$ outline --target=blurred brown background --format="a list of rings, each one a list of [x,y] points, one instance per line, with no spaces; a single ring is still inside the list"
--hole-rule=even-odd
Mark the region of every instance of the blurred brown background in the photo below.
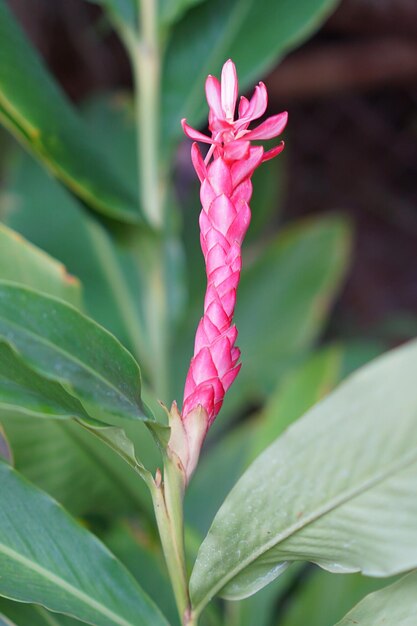
[[[346,286],[336,307],[329,333],[333,336],[361,336],[394,344],[417,334],[417,0],[343,0],[335,13],[313,39],[289,56],[266,79],[271,95],[271,110],[289,109],[290,122],[287,134],[287,172],[280,216],[285,221],[316,212],[342,211],[351,216],[355,229],[355,249],[354,262]],[[130,85],[129,65],[123,50],[98,8],[81,0],[9,0],[10,5],[51,69],[72,99],[78,102],[91,93]]]

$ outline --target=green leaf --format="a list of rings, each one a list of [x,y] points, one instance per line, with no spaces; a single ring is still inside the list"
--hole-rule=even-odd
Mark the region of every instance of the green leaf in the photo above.
[[[84,432],[80,425],[64,423],[72,418],[79,420],[82,425],[113,450],[142,476],[144,467],[137,459],[134,445],[121,428],[104,427],[90,418],[78,400],[66,392],[60,384],[41,377],[23,363],[9,346],[0,342],[0,414],[3,418],[9,436],[15,445],[16,467],[49,492],[55,495],[77,514],[110,512],[119,514],[137,509],[150,511],[149,497],[143,485],[138,483],[137,476],[113,457],[112,453]],[[135,440],[144,439],[138,446],[139,450],[150,443],[146,432],[135,432]],[[50,424],[49,418],[59,419],[60,424]],[[43,418],[44,422],[41,427],[35,418]],[[107,501],[111,495],[111,504]]]
[[[240,90],[245,91],[250,84],[260,79],[277,60],[315,31],[337,4],[336,0],[300,0],[296,5],[290,0],[212,0],[202,4],[186,14],[174,29],[166,53],[162,87],[162,109],[163,137],[167,139],[181,137],[180,119],[185,117],[194,125],[201,125],[207,110],[204,97],[204,82],[208,74],[219,75],[223,63],[230,57],[236,63],[240,82]]]
[[[158,605],[170,621],[173,626],[180,626],[178,614],[170,582],[168,577],[163,555],[159,545],[143,532],[143,529],[125,522],[116,525],[104,535],[103,540],[112,553],[123,563],[150,597],[158,598]]]
[[[417,608],[417,572],[412,572],[392,585],[369,595],[348,613],[336,626],[350,626],[355,623],[358,626],[374,626],[395,624],[395,626],[414,626],[416,620]]]
[[[378,359],[360,370],[292,426],[253,463],[228,496],[217,514],[210,530],[200,549],[191,579],[191,595],[198,611],[218,592],[230,598],[246,597],[268,583],[279,571],[285,561],[309,560],[333,572],[361,572],[373,576],[386,576],[405,571],[417,565],[417,539],[415,486],[417,478],[417,389],[415,383],[417,360],[417,342],[412,342]]]
[[[152,503],[146,485],[131,468],[128,464],[95,437],[71,420],[43,420],[41,425],[37,419],[21,417],[16,419],[10,416],[4,419],[4,425],[14,453],[16,469],[41,488],[60,501],[75,516],[101,516],[112,519],[127,514],[134,514],[140,512],[149,520],[153,519]],[[128,428],[128,436],[133,440],[136,453],[144,464],[151,469],[155,446],[146,428],[140,423],[135,432]],[[137,426],[133,421],[131,426]]]
[[[36,417],[52,417],[62,419],[77,418],[89,422],[90,418],[78,400],[71,395],[58,383],[44,378],[40,376],[21,361],[13,350],[7,345],[0,341],[0,414],[7,417],[13,414],[28,415]]]
[[[305,577],[301,580],[297,590],[297,601],[289,602],[284,607],[283,615],[280,615],[279,626],[298,626],[302,625],[315,626],[332,626],[350,607],[358,602],[367,594],[389,584],[390,581],[367,577],[359,574],[350,574],[342,576],[335,575],[318,568],[310,568]]]
[[[79,308],[81,304],[81,292],[80,285],[77,279],[67,273],[64,266],[24,239],[17,233],[0,223],[0,279],[9,280],[57,297],[69,302]]]
[[[79,626],[81,622],[65,616],[51,613],[42,607],[37,605],[32,605],[24,603],[11,601],[0,597],[0,613],[3,613],[8,618],[13,620],[13,626]],[[0,626],[3,625],[0,618]]]
[[[239,344],[245,366],[237,379],[239,387],[236,391],[232,388],[231,393],[244,392],[247,398],[251,390],[254,398],[271,390],[276,383],[279,370],[286,371],[293,355],[302,353],[314,343],[320,333],[336,294],[346,273],[350,249],[350,229],[348,223],[339,216],[304,221],[282,231],[259,258],[242,275],[236,311],[236,324],[239,331]]]
[[[328,394],[340,379],[342,360],[345,351],[335,345],[314,354],[300,366],[286,375],[282,382],[266,404],[259,419],[258,425],[251,439],[251,451],[249,457],[251,462],[296,420],[312,406]]]
[[[0,595],[19,601],[40,604],[53,611],[64,613],[97,626],[148,626],[167,625],[166,621],[127,571],[97,539],[74,521],[54,500],[28,483],[7,465],[0,464],[1,503],[0,514],[0,568],[3,574],[0,580]]]
[[[25,147],[40,160],[77,195],[95,210],[111,218],[130,223],[137,223],[140,218],[137,198],[119,179],[113,172],[104,154],[96,149],[93,136],[46,69],[38,54],[31,45],[12,16],[4,0],[0,1],[0,119]]]
[[[133,358],[111,334],[72,307],[59,300],[13,284],[0,281],[0,335],[20,356],[28,365],[40,375],[61,384],[81,401],[89,413],[97,419],[110,415],[132,419],[147,419],[141,399],[141,387],[139,367]]]
[[[67,266],[70,271],[82,280],[86,308],[90,315],[113,333],[140,356],[142,367],[146,364],[146,353],[143,347],[144,342],[138,306],[142,299],[127,283],[117,246],[103,227],[84,211],[76,199],[61,185],[47,174],[33,159],[19,151],[6,174],[6,187],[0,198],[0,213],[7,224]],[[112,129],[115,124],[115,118],[109,124]]]

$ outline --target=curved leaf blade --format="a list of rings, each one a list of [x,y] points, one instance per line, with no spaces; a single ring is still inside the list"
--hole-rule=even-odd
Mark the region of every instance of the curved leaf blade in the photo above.
[[[108,519],[139,512],[149,520],[153,519],[152,503],[146,485],[123,459],[112,452],[108,447],[72,420],[54,419],[43,419],[42,424],[32,417],[20,417],[16,419],[9,413],[5,417],[3,423],[14,454],[16,469],[37,486],[61,502],[72,515],[79,516],[98,515]],[[152,467],[146,453],[153,453],[155,447],[146,428],[141,424],[133,443],[136,453],[147,467]],[[137,426],[137,422],[128,422],[133,426]]]
[[[40,375],[61,384],[80,400],[93,417],[99,419],[107,414],[130,419],[148,420],[141,399],[140,369],[131,354],[107,331],[72,307],[59,300],[11,283],[0,281],[0,337],[10,345],[30,367]]]
[[[0,463],[0,499],[2,503],[0,510],[0,566],[2,573],[0,580],[0,595],[23,602],[41,604],[50,610],[70,615],[82,621],[100,626],[167,626],[167,622],[127,571],[96,538],[80,526],[51,498],[28,483],[8,466]]]
[[[93,208],[106,216],[129,223],[137,223],[140,219],[137,198],[133,191],[125,186],[113,172],[105,156],[95,148],[94,137],[58,86],[48,73],[38,54],[32,47],[14,19],[4,0],[0,1],[0,119],[4,124],[28,150],[47,165],[49,169],[77,195]]]
[[[218,591],[229,597],[245,597],[261,587],[264,579],[268,583],[272,572],[288,560],[309,560],[330,571],[343,572],[361,571],[371,576],[385,576],[409,570],[417,565],[417,502],[415,486],[417,479],[417,389],[415,383],[417,360],[417,341],[390,352],[361,369],[290,428],[253,463],[228,496],[216,516],[212,526],[200,549],[191,579],[191,592],[194,604],[199,611]]]
[[[380,624],[395,624],[395,626],[414,626],[416,620],[417,610],[417,572],[412,572],[393,584],[383,589],[368,595],[341,620],[336,626],[350,626],[354,624],[358,626],[376,626]]]
[[[67,273],[65,267],[60,263],[26,240],[21,235],[0,223],[0,279],[12,281],[60,298],[79,308],[81,304],[81,290],[79,281]]]

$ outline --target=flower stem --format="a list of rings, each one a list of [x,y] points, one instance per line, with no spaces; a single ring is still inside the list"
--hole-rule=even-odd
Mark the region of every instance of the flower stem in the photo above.
[[[158,471],[151,490],[156,518],[164,554],[175,597],[180,618],[183,626],[196,626],[197,622],[191,612],[185,559],[183,513],[184,480],[183,475],[176,464],[175,460],[166,455],[164,467],[164,481]]]
[[[161,228],[163,224],[163,197],[159,164],[159,153],[160,75],[160,48],[158,38],[157,7],[157,0],[140,0],[139,4],[140,22],[139,38],[130,46],[130,50],[135,88],[135,102],[137,125],[138,159],[139,163],[139,195],[143,209],[151,224],[156,228]]]

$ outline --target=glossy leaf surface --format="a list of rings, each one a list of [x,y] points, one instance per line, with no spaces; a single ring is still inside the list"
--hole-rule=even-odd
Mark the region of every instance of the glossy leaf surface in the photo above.
[[[139,212],[137,199],[114,174],[105,156],[95,148],[94,137],[48,72],[37,53],[23,33],[13,17],[4,0],[0,0],[0,119],[15,136],[62,181],[93,208],[107,216],[131,223],[139,222]]]
[[[140,395],[141,388],[139,367],[133,358],[111,334],[75,309],[59,300],[7,282],[0,282],[0,337],[14,348],[25,362],[40,375],[63,385],[81,400],[93,417],[99,419],[103,413],[131,419],[146,419]]]
[[[0,415],[7,417],[15,413],[37,417],[74,418],[89,421],[89,417],[78,400],[69,394],[65,390],[59,383],[43,378],[29,368],[7,344],[0,342]]]
[[[254,462],[225,500],[199,552],[191,580],[193,603],[200,608],[218,591],[230,597],[245,597],[268,583],[286,560],[309,560],[332,572],[361,572],[373,576],[385,576],[405,571],[417,565],[417,539],[415,486],[417,478],[417,389],[415,383],[417,360],[417,341],[387,354],[361,369],[290,428]]]
[[[83,621],[100,626],[164,626],[168,623],[126,570],[97,539],[78,524],[52,499],[28,483],[7,465],[0,464],[0,499],[2,503],[0,510],[0,566],[2,573],[0,580],[0,595],[21,601],[40,604],[51,610],[68,614]]]

